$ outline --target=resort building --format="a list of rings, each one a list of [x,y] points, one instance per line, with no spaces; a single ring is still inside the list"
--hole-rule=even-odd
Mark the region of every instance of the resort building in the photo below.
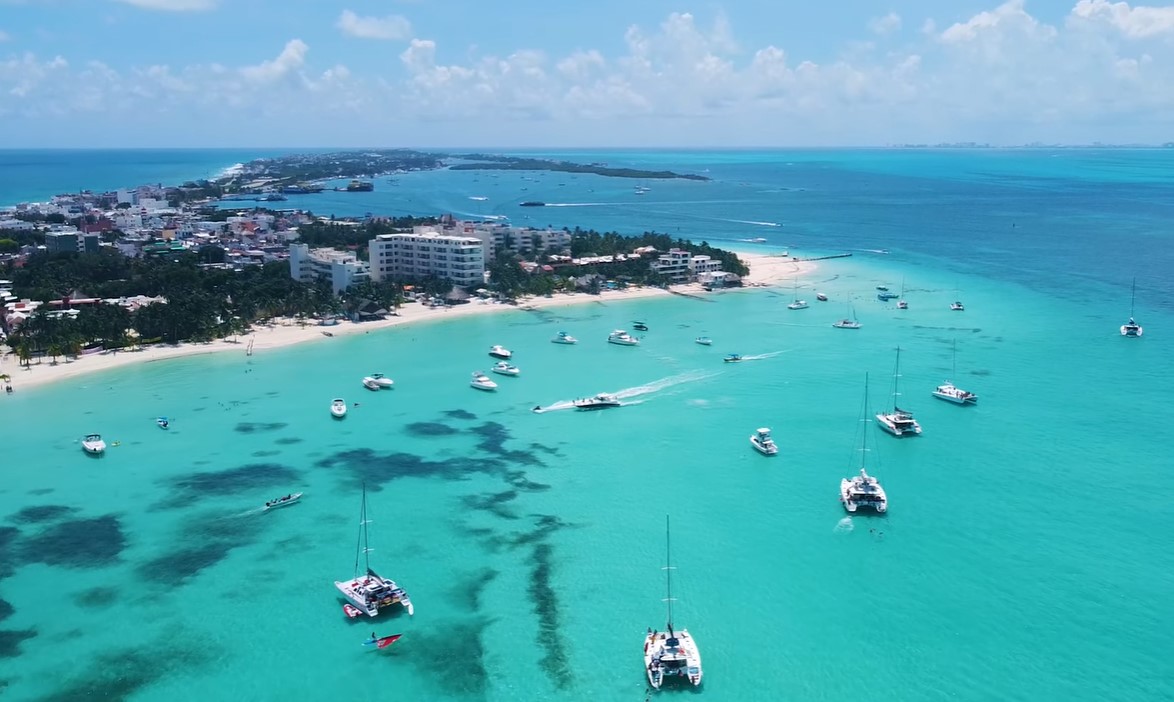
[[[474,237],[450,235],[425,229],[409,233],[380,235],[370,241],[369,248],[372,278],[377,281],[395,277],[414,279],[433,277],[444,279],[463,287],[478,286],[484,284],[485,258],[482,241]]]
[[[330,280],[332,289],[336,295],[353,285],[371,279],[370,271],[366,263],[359,260],[353,252],[346,252],[330,249],[311,249],[305,244],[294,244],[289,247],[289,261],[291,278],[307,283],[317,278],[325,278]]]
[[[651,262],[650,267],[653,272],[665,276],[673,283],[682,283],[690,280],[692,257],[689,251],[673,248],[666,253],[659,255],[657,259]]]

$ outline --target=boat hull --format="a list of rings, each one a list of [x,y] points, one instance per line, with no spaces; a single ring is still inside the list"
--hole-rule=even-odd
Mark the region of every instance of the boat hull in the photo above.
[[[932,395],[937,398],[950,403],[960,405],[975,405],[978,399],[976,395],[968,394],[963,396],[948,392],[939,390],[933,390]]]
[[[703,672],[700,652],[690,634],[685,630],[673,632],[680,645],[674,648],[667,648],[667,632],[650,632],[646,635],[644,645],[644,657],[645,669],[649,684],[654,689],[659,689],[670,679],[682,679],[695,688],[701,684]]]
[[[608,343],[617,345],[626,346],[636,346],[640,343],[636,340],[616,339],[609,339]]]
[[[881,429],[897,437],[903,437],[921,435],[921,426],[915,422],[910,423],[894,421],[889,415],[881,414],[876,415],[877,422]]]
[[[266,504],[264,508],[267,511],[291,505],[297,503],[304,494],[299,492],[291,495],[289,499],[285,500],[276,500]]]
[[[750,442],[754,449],[763,455],[768,456],[773,456],[778,454],[778,446],[773,444],[767,445],[758,440],[756,436],[750,436]]]
[[[1120,334],[1125,337],[1141,337],[1143,334],[1143,328],[1139,326],[1131,327],[1128,325],[1124,325],[1120,327]]]

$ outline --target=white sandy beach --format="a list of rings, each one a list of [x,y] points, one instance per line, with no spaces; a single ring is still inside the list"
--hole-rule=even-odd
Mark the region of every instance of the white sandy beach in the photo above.
[[[658,288],[633,288],[603,292],[599,295],[562,293],[549,297],[523,298],[518,306],[476,301],[452,307],[434,308],[415,303],[404,305],[395,315],[383,320],[359,323],[343,322],[330,327],[319,326],[316,322],[285,319],[270,325],[258,325],[235,341],[221,340],[205,343],[185,343],[174,346],[158,345],[135,351],[106,352],[52,363],[43,359],[26,368],[19,365],[15,354],[5,347],[8,352],[0,356],[0,374],[9,374],[14,391],[134,364],[209,353],[232,352],[244,354],[251,340],[254,354],[295,344],[329,338],[322,332],[328,332],[335,338],[350,334],[365,333],[426,320],[448,319],[524,308],[537,309],[554,308],[591,302],[617,302],[682,293],[693,295],[721,294],[707,292],[699,284],[674,286],[672,293]],[[800,262],[782,255],[738,252],[739,257],[750,267],[750,274],[742,280],[746,286],[771,286],[811,274],[818,265],[813,262]]]

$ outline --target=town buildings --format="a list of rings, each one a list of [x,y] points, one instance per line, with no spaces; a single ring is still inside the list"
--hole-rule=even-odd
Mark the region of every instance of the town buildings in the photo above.
[[[329,249],[311,249],[307,244],[294,244],[289,247],[289,263],[291,277],[302,282],[310,282],[318,278],[325,278],[330,281],[333,292],[337,295],[351,286],[371,279],[370,269],[366,263],[359,260],[354,252]]]
[[[372,279],[378,281],[397,277],[411,279],[434,277],[448,280],[458,286],[469,287],[484,284],[485,262],[483,241],[475,237],[444,234],[433,230],[418,229],[410,233],[380,235],[369,242],[369,255]]]

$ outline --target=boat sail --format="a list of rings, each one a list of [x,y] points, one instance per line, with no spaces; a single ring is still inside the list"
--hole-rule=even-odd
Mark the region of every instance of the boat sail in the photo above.
[[[687,630],[674,631],[672,606],[673,600],[671,586],[671,547],[669,518],[666,514],[666,590],[667,618],[666,631],[662,632],[649,628],[644,644],[644,660],[647,677],[652,688],[659,689],[667,677],[684,677],[694,686],[700,686],[702,678],[701,656],[694,640]]]
[[[363,487],[359,532],[357,543],[353,578],[348,581],[335,581],[335,587],[352,603],[344,606],[344,612],[351,618],[363,613],[370,617],[376,617],[381,609],[399,603],[407,610],[409,615],[414,615],[414,608],[408,594],[392,580],[379,575],[370,567],[369,556],[370,551],[368,525],[370,521],[367,516],[365,483]],[[359,570],[360,556],[364,564],[364,575]]]

